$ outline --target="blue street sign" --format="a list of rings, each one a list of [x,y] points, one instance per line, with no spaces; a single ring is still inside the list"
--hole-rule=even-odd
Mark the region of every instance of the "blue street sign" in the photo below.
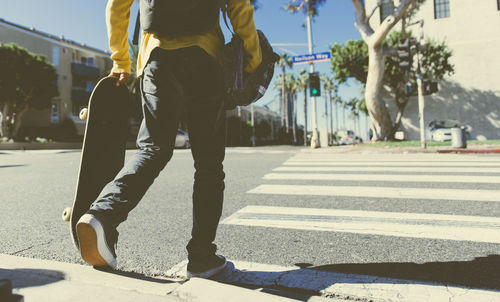
[[[330,52],[322,52],[324,53],[319,53],[307,55],[293,56],[292,59],[293,64],[302,64],[314,62],[326,61],[330,60],[331,57]]]

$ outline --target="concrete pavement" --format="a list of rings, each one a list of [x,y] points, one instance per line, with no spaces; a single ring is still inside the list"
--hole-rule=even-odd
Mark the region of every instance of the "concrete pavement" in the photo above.
[[[100,271],[87,266],[6,255],[0,255],[0,279],[9,279],[13,286],[13,301],[43,301],[62,302],[70,301],[74,302],[85,301],[118,301],[122,302],[153,301],[166,301],[170,302],[193,301],[205,302],[214,301],[220,302],[239,301],[286,302],[297,301],[263,292],[224,284],[210,280],[195,278],[185,281],[146,276],[132,273],[114,271],[110,272]],[[7,297],[0,296],[0,301],[9,301]]]
[[[5,295],[5,288],[0,289],[0,300],[8,302],[29,301],[71,301],[75,302],[86,301],[126,301],[134,302],[141,301],[194,302],[230,302],[234,301],[251,302],[282,302],[305,301],[310,302],[369,301],[451,301],[455,302],[466,301],[498,301],[500,294],[495,291],[477,289],[455,286],[445,286],[431,282],[423,282],[350,274],[262,265],[258,266],[242,262],[231,262],[228,269],[211,280],[196,278],[186,280],[183,275],[186,263],[181,263],[166,274],[172,278],[158,277],[149,277],[139,274],[116,271],[102,271],[86,266],[0,254],[0,279],[7,279],[12,282],[13,296]],[[234,285],[221,283],[230,276],[233,283],[258,289],[250,289]],[[279,289],[294,289],[296,293],[283,291]],[[315,288],[318,293],[312,293],[310,288]]]

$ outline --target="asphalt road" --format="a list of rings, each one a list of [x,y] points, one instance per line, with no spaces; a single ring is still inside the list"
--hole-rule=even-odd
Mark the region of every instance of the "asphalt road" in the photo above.
[[[459,275],[458,280],[466,280],[463,285],[470,286],[473,279],[478,282],[473,286],[499,289],[500,279],[500,244],[496,243],[391,236],[342,232],[335,232],[220,224],[216,241],[220,253],[233,260],[290,266],[312,266],[326,270],[359,272],[365,274],[383,275],[392,272],[398,277],[421,274],[423,280],[436,281],[429,274]],[[80,155],[80,151],[27,151],[0,153],[0,253],[75,263],[83,263],[71,242],[68,224],[60,219],[64,207],[72,206]],[[328,196],[269,194],[251,194],[247,192],[263,184],[359,186],[477,190],[493,192],[500,189],[499,183],[381,182],[376,181],[278,180],[263,180],[265,175],[280,167],[290,158],[304,153],[301,148],[281,147],[263,148],[228,148],[225,162],[226,182],[224,209],[222,220],[248,206],[266,206],[387,212],[500,217],[500,203],[494,201],[440,200],[403,198],[371,198],[356,196]],[[192,180],[194,171],[191,154],[186,150],[176,150],[172,160],[150,189],[137,208],[130,213],[128,220],[119,227],[118,257],[119,269],[152,275],[160,275],[186,258],[185,246],[190,237]],[[351,162],[365,158],[363,154],[348,156]],[[464,173],[458,175],[492,176],[492,173]],[[490,156],[491,160],[500,164],[500,156]],[[401,174],[425,174],[421,172],[406,173]],[[337,155],[331,154],[328,158],[335,159]],[[355,172],[362,175],[372,172]],[[470,155],[462,155],[465,161]],[[437,172],[432,175],[448,175]]]

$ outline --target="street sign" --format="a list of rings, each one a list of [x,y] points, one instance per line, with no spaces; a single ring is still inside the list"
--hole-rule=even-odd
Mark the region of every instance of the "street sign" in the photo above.
[[[314,62],[329,61],[331,57],[330,52],[322,52],[324,53],[319,53],[307,55],[293,56],[292,59],[293,64],[304,64]]]

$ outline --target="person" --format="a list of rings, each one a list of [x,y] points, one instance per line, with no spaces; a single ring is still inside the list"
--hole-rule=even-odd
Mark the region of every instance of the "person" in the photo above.
[[[106,266],[117,268],[116,245],[118,238],[117,226],[126,220],[129,212],[137,205],[154,180],[172,157],[181,109],[187,113],[187,123],[195,169],[193,195],[193,222],[190,240],[186,247],[188,255],[187,276],[207,278],[223,269],[227,259],[216,253],[215,236],[222,210],[225,174],[223,168],[226,135],[223,79],[221,58],[224,41],[221,26],[218,21],[212,29],[202,34],[174,37],[161,37],[142,31],[137,67],[140,79],[143,118],[137,139],[138,150],[110,183],[106,185],[97,199],[76,224],[81,256],[88,263],[94,266]],[[109,0],[106,9],[106,20],[113,67],[110,76],[117,78],[117,85],[124,85],[129,77],[131,66],[128,44],[128,29],[130,10],[134,0]],[[227,0],[227,13],[235,33],[242,38],[245,51],[245,72],[253,73],[261,63],[262,55],[253,17],[254,9],[249,0]]]

